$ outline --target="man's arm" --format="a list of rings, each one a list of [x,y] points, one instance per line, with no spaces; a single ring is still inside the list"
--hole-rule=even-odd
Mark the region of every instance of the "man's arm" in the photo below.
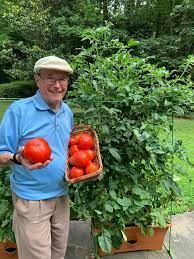
[[[20,158],[14,157],[14,155],[18,148],[17,146],[19,134],[19,128],[21,117],[20,119],[19,113],[12,109],[11,105],[5,112],[0,125],[0,165],[8,166],[13,165],[15,161],[17,164],[17,161],[20,162]],[[14,161],[11,161],[14,158]]]
[[[24,166],[26,169],[31,170],[40,169],[47,166],[53,159],[52,157],[44,163],[36,163],[34,164],[29,161],[22,156],[20,152],[14,155],[15,154],[9,153],[8,152],[6,153],[0,154],[0,166],[10,166],[16,164],[18,164]]]
[[[17,156],[16,154],[15,159],[14,158],[14,154],[6,152],[7,153],[4,153],[0,154],[0,165],[3,166],[10,166],[16,163],[17,162],[19,162],[20,164],[21,161],[18,154]],[[15,162],[13,161],[16,160]]]

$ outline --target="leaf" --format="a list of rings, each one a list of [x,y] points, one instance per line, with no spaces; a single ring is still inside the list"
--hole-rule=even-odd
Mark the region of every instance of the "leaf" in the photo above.
[[[154,149],[153,152],[157,154],[165,154],[165,151],[164,151],[160,149]]]
[[[98,90],[97,82],[94,80],[92,80],[93,86],[95,90]]]
[[[183,165],[177,164],[173,164],[173,165],[175,169],[176,170],[180,173],[182,174],[186,174],[187,171],[186,171],[185,167],[181,166]]]
[[[97,210],[94,211],[99,215],[103,214],[102,213],[101,211]]]
[[[161,180],[160,184],[164,191],[169,192],[171,188],[171,183],[169,179],[165,180],[163,180],[165,179]]]
[[[111,190],[109,193],[112,198],[117,201],[117,197],[118,198],[115,191]]]
[[[133,132],[135,136],[139,139],[140,138],[140,134],[137,129],[134,129]]]
[[[108,135],[109,134],[109,130],[108,126],[104,125],[102,125],[102,129],[103,133]]]
[[[111,235],[109,231],[106,229],[104,229],[102,233],[98,238],[98,242],[100,247],[105,253],[109,254],[111,253],[112,245]]]
[[[137,200],[133,199],[135,200],[133,201],[135,205],[137,205],[139,207],[145,207],[145,205],[151,205],[151,201],[147,199],[145,200]]]
[[[160,227],[165,227],[166,225],[166,219],[165,215],[161,214],[160,215],[158,221],[159,219],[159,223]]]
[[[109,151],[114,158],[118,161],[121,161],[121,157],[118,151],[118,149],[114,148],[109,148]]]
[[[136,40],[132,38],[127,42],[128,46],[130,46],[130,47],[139,45],[139,42]]]
[[[117,200],[118,204],[124,207],[124,209],[126,209],[130,206],[131,206],[132,203],[130,198],[124,198],[126,197],[122,198],[123,199],[119,198]]]
[[[173,108],[175,113],[179,115],[183,115],[184,114],[184,110],[180,107],[178,106],[174,106]]]
[[[3,221],[1,227],[2,228],[11,222],[10,221],[10,220],[7,219]]]
[[[149,229],[149,233],[150,237],[154,236],[154,231],[153,227],[150,227]]]
[[[81,199],[78,191],[75,191],[75,201],[77,204],[81,204]]]
[[[144,141],[148,139],[150,136],[151,135],[146,132],[143,132],[140,138],[140,141]]]
[[[164,106],[172,106],[172,102],[170,102],[165,99]]]
[[[111,201],[109,201],[105,203],[105,210],[111,212],[112,214],[113,210],[113,207],[111,203],[109,202]]]
[[[114,200],[113,205],[114,210],[119,210],[121,208]]]
[[[136,185],[135,187],[134,185],[134,188],[132,190],[134,194],[138,195],[143,198],[145,199],[146,198],[150,198],[150,196],[148,192],[147,192],[142,188]]]

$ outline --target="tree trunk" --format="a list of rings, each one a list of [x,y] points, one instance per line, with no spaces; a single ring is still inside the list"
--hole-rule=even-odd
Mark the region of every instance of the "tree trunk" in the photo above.
[[[109,19],[108,6],[108,2],[110,1],[106,0],[103,0],[102,3],[103,17],[104,22],[108,20]]]

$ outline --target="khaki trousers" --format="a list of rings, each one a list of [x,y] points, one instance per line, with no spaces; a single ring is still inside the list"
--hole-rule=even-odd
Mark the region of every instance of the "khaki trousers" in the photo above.
[[[32,201],[30,200],[25,200],[13,194],[14,213],[13,216],[13,232],[14,230],[17,246],[19,259],[64,259],[65,254],[67,245],[69,229],[69,196],[63,196],[56,198],[45,200]]]

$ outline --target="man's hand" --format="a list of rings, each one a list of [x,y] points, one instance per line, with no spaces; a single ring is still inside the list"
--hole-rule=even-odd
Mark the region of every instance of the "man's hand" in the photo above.
[[[49,165],[48,164],[54,159],[52,157],[44,163],[35,163],[35,164],[30,162],[28,159],[24,158],[23,154],[22,156],[22,152],[24,148],[25,147],[22,147],[18,149],[18,155],[17,153],[16,158],[20,163],[21,161],[22,166],[23,166],[29,170],[31,170],[40,169],[45,167]]]
[[[14,156],[12,155],[14,154],[7,152],[5,153],[4,153],[0,155],[0,165],[7,166],[9,166],[13,164],[13,161],[12,163],[10,159]]]

